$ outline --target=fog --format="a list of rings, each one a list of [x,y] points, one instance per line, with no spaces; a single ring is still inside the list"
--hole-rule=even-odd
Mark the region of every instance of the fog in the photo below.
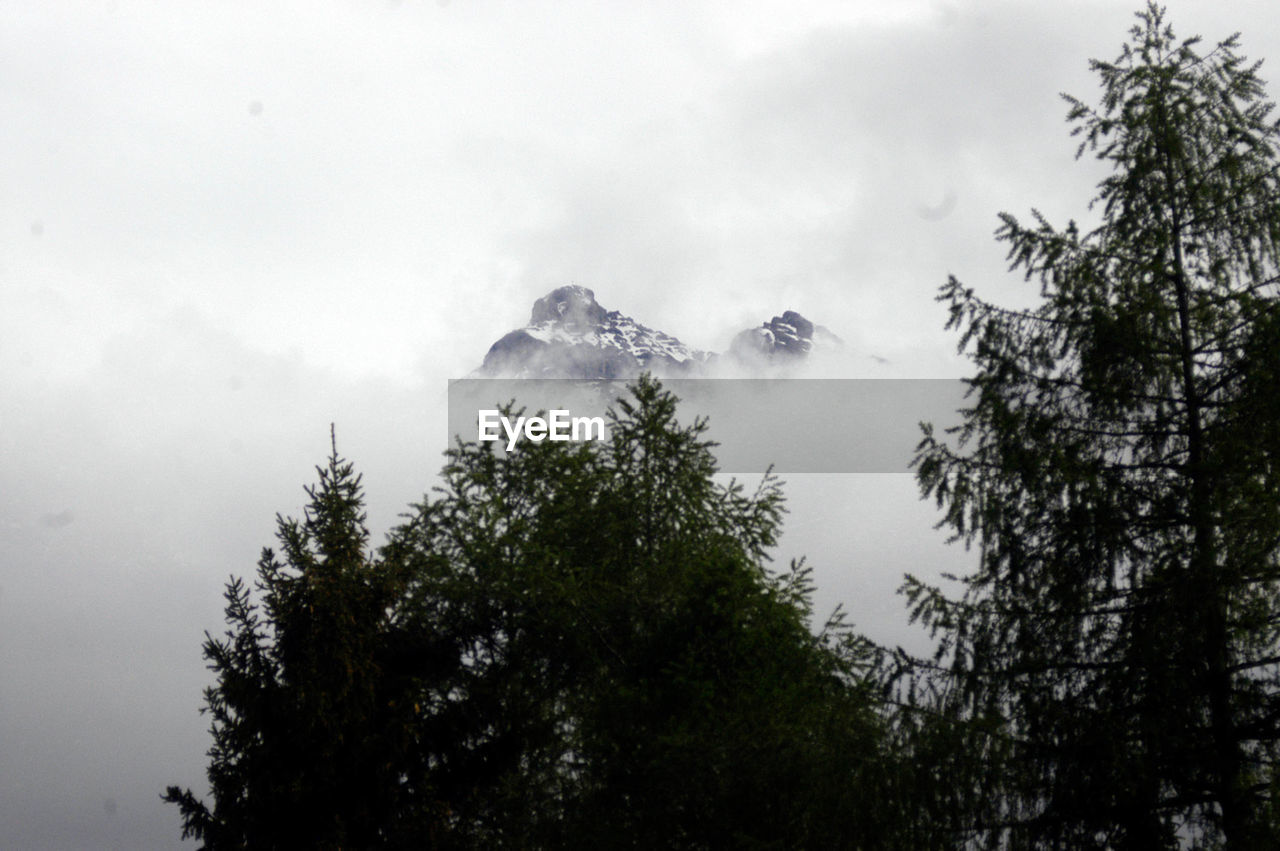
[[[1126,36],[1136,2],[900,2],[494,3],[464,0],[183,4],[55,1],[11,6],[0,19],[0,371],[0,846],[16,848],[154,848],[178,845],[179,815],[158,798],[168,783],[203,790],[208,721],[197,713],[209,676],[199,651],[204,632],[223,629],[221,590],[229,575],[249,576],[279,513],[299,515],[335,424],[339,448],[363,473],[375,541],[432,485],[444,445],[448,379],[467,376],[496,338],[525,322],[534,299],[565,283],[589,285],[600,302],[704,350],[724,351],[734,333],[792,308],[842,336],[852,357],[847,378],[957,378],[967,370],[933,295],[950,273],[1002,303],[1031,304],[1036,287],[1006,273],[1003,249],[991,239],[999,211],[1087,221],[1098,164],[1076,158],[1059,91],[1095,96],[1088,58],[1113,58]],[[927,649],[895,593],[904,571],[931,578],[973,563],[962,547],[949,546],[909,474],[786,475],[789,506],[778,562],[805,556],[813,567],[819,615],[842,603],[856,626],[880,642]],[[1241,29],[1244,54],[1280,62],[1280,21],[1268,3],[1171,3],[1176,31],[1216,39]]]

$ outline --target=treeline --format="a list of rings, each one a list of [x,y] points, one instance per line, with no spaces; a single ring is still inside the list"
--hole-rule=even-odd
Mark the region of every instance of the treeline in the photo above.
[[[749,493],[715,483],[715,460],[700,423],[677,424],[672,399],[655,381],[641,380],[613,414],[611,443],[540,442],[499,458],[488,444],[461,444],[450,453],[439,492],[416,506],[380,549],[369,546],[358,475],[333,449],[302,519],[279,519],[279,550],[264,550],[254,588],[235,578],[226,589],[228,631],[203,647],[216,681],[204,694],[211,725],[210,802],[171,786],[186,836],[220,848],[451,848],[1272,849],[1280,847],[1280,347],[1280,132],[1256,70],[1229,39],[1211,47],[1175,37],[1160,8],[1148,4],[1116,61],[1092,63],[1103,87],[1098,106],[1068,98],[1080,150],[1112,166],[1093,203],[1101,224],[1091,230],[1001,217],[1011,267],[1040,285],[1040,305],[1020,312],[990,304],[953,279],[939,293],[974,367],[963,425],[948,436],[926,431],[915,462],[918,481],[977,564],[958,599],[908,576],[906,614],[932,628],[937,652],[925,660],[879,647],[837,619],[812,632],[808,569],[769,564],[784,505],[774,480]]]
[[[376,554],[370,553],[357,474],[334,452],[321,473],[304,520],[280,520],[280,553],[265,551],[258,569],[259,602],[238,579],[227,588],[229,632],[204,647],[219,683],[205,695],[215,739],[210,768],[214,807],[172,788],[187,830],[212,848],[337,847],[550,848],[583,847],[846,847],[890,841],[902,814],[888,812],[894,768],[868,670],[874,653],[835,622],[816,638],[809,630],[808,570],[769,571],[766,555],[778,532],[783,503],[776,483],[767,479],[753,494],[717,485],[703,423],[681,428],[674,420],[675,399],[644,379],[612,420],[610,443],[544,441],[499,458],[487,442],[453,449],[440,494],[419,506]]]

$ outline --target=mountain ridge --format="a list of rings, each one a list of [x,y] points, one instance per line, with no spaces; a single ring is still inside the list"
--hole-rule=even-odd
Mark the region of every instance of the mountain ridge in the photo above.
[[[745,329],[734,337],[727,353],[719,354],[689,347],[674,336],[644,325],[618,311],[607,310],[596,301],[594,291],[581,285],[566,285],[555,289],[535,301],[527,324],[500,337],[488,350],[474,377],[629,379],[647,371],[658,377],[710,377],[724,372],[786,369],[802,362],[816,349],[842,347],[841,338],[790,309],[753,328]]]

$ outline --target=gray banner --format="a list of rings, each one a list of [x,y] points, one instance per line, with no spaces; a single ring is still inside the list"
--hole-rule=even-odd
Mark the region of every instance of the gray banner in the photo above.
[[[685,425],[699,415],[709,418],[708,438],[720,444],[714,451],[721,471],[740,474],[761,473],[771,465],[779,473],[905,473],[921,436],[919,422],[933,422],[936,432],[960,422],[965,386],[959,379],[668,379],[661,384],[679,399],[678,418]],[[625,381],[575,380],[458,379],[449,382],[448,419],[450,445],[458,438],[474,443],[482,432],[504,452],[518,426],[514,415],[503,425],[496,411],[509,402],[527,418],[541,416],[543,425],[534,424],[530,433],[520,426],[514,452],[529,433],[566,439],[595,437],[593,418],[603,416],[618,397],[631,398]]]

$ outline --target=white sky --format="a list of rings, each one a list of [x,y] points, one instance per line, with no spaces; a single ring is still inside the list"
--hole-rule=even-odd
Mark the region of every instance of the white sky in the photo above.
[[[951,272],[996,300],[1030,302],[1036,289],[1005,273],[1004,252],[991,238],[999,210],[1084,219],[1098,168],[1075,160],[1058,91],[1095,96],[1086,60],[1116,55],[1136,2],[578,2],[116,2],[5,3],[0,20],[0,608],[0,846],[166,848],[178,839],[178,813],[157,798],[169,782],[203,789],[207,720],[199,716],[202,631],[222,629],[221,587],[229,574],[250,575],[261,546],[273,544],[274,513],[298,513],[335,421],[341,450],[364,471],[376,539],[429,484],[440,459],[445,381],[471,371],[496,337],[526,322],[533,299],[566,282],[593,287],[600,302],[702,349],[725,350],[733,333],[791,308],[831,328],[861,354],[889,358],[882,375],[940,377],[964,372],[933,294]],[[927,576],[966,562],[941,546],[909,477],[797,477],[781,556],[808,554],[817,572],[820,610],[843,601],[861,627],[880,641],[910,641],[895,587],[905,569]],[[1268,2],[1171,3],[1175,30],[1214,39],[1242,30],[1244,54],[1280,62],[1280,17]]]

